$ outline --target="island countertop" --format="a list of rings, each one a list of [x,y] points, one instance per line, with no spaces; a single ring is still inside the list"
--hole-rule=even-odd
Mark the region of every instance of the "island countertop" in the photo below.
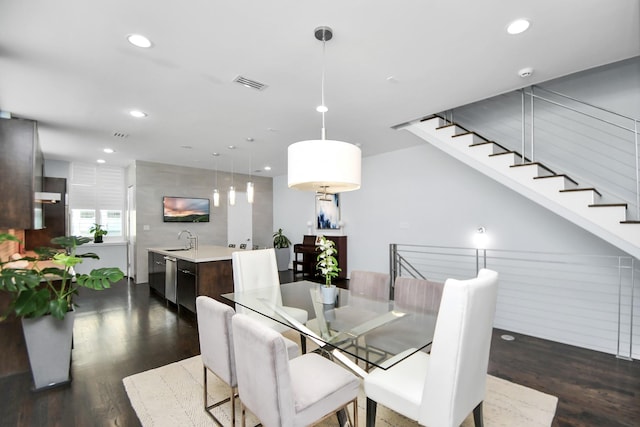
[[[188,261],[197,263],[227,260],[231,260],[231,254],[240,249],[211,245],[199,245],[198,249],[180,249],[179,247],[147,248],[148,251]]]

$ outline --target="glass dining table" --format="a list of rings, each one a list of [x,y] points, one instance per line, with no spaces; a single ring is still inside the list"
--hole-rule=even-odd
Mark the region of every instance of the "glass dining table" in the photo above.
[[[323,304],[320,289],[321,284],[309,281],[299,281],[273,287],[223,294],[222,297],[240,306],[287,326],[295,330],[317,344],[319,348],[327,351],[356,373],[364,377],[366,373],[355,361],[364,361],[367,367],[375,367],[387,369],[414,353],[428,348],[432,342],[436,321],[437,313],[422,311],[396,304],[393,300],[378,300],[359,295],[352,295],[349,290],[340,288],[334,304]],[[304,324],[289,316],[286,310],[287,306],[307,310],[309,320]]]

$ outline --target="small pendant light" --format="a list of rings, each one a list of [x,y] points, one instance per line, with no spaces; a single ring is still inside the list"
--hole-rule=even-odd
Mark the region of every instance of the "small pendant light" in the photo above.
[[[218,188],[218,158],[219,154],[217,153],[213,153],[213,154],[216,158],[215,181],[215,187],[213,191],[213,201],[214,207],[219,207],[220,201],[220,194]]]
[[[233,164],[233,160],[232,158],[231,167],[231,185],[229,188],[228,195],[229,205],[231,206],[235,206],[236,200],[236,193],[234,185],[234,179]]]

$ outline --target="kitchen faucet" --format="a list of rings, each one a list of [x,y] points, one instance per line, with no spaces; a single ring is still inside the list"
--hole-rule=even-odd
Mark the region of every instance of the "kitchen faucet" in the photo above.
[[[197,250],[198,248],[198,239],[197,235],[195,235],[189,230],[186,229],[179,232],[178,236],[178,240],[180,240],[183,234],[183,233],[187,233],[188,237],[188,248],[186,249],[193,249]]]

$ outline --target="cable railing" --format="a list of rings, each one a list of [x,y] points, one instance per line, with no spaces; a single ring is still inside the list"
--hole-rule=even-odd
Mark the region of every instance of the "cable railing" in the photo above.
[[[640,274],[640,265],[632,256],[593,255],[452,247],[403,244],[390,244],[390,277],[408,276],[443,282],[448,278],[465,279],[475,276],[480,268],[486,267],[498,271],[500,277],[495,327],[604,352],[626,359],[640,359],[639,315],[640,297],[636,291]]]
[[[441,113],[446,121],[459,124],[522,154],[522,162],[541,162],[558,172],[567,174],[578,180],[582,187],[596,187],[603,195],[602,203],[627,203],[636,220],[640,220],[640,159],[639,120],[540,86],[533,86]]]

